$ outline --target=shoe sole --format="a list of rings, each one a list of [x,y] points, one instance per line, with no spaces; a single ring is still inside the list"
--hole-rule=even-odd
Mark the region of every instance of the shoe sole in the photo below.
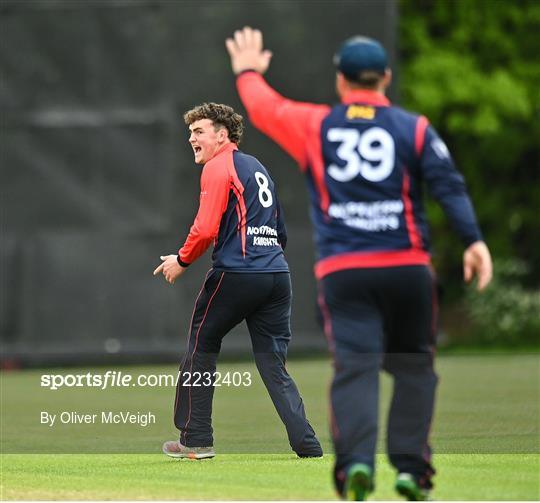
[[[215,457],[215,453],[190,453],[186,454],[178,453],[173,453],[163,450],[164,454],[174,459],[189,459],[194,460],[209,459]]]
[[[353,465],[347,475],[345,494],[346,499],[350,501],[361,501],[365,500],[366,496],[371,492],[372,488],[371,471],[367,465],[360,464],[358,465]]]

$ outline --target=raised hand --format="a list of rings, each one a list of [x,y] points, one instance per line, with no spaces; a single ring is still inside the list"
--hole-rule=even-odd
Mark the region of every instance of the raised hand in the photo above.
[[[248,70],[254,70],[262,74],[266,72],[269,66],[273,54],[268,50],[263,50],[263,37],[261,31],[250,27],[244,27],[243,29],[235,31],[233,38],[226,39],[226,46],[231,58],[231,64],[233,72],[237,75],[242,72]]]

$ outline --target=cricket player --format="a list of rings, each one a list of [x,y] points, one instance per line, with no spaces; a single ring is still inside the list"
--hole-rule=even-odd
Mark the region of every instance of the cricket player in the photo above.
[[[467,282],[477,275],[479,291],[485,288],[492,278],[492,264],[461,174],[457,171],[446,146],[427,119],[392,105],[384,94],[392,79],[384,48],[375,40],[357,36],[346,41],[335,55],[336,89],[341,103],[333,107],[293,101],[278,94],[263,78],[273,54],[263,48],[261,32],[246,27],[226,41],[240,97],[253,124],[293,156],[305,178],[309,192],[317,253],[315,272],[319,287],[319,301],[324,320],[325,331],[334,360],[334,375],[331,390],[331,429],[336,457],[334,476],[336,488],[343,498],[362,500],[373,490],[378,413],[379,369],[384,368],[395,380],[387,427],[387,446],[390,462],[397,469],[396,491],[410,500],[426,499],[432,486],[433,469],[429,439],[437,379],[433,365],[437,309],[436,292],[430,260],[428,227],[422,197],[424,185],[441,205],[464,244],[464,277]]]
[[[245,320],[249,329],[256,365],[276,409],[286,428],[291,448],[301,457],[321,457],[322,449],[306,416],[302,399],[294,382],[285,368],[287,349],[290,339],[291,285],[288,265],[283,252],[287,238],[283,216],[272,179],[266,168],[256,158],[237,149],[243,135],[243,118],[230,107],[222,104],[206,103],[184,113],[184,119],[191,133],[189,139],[196,163],[202,165],[199,209],[186,241],[177,254],[162,256],[163,263],[154,270],[154,275],[161,273],[171,285],[213,244],[213,265],[195,302],[189,333],[188,349],[180,368],[181,376],[177,387],[174,409],[175,426],[180,430],[180,439],[163,444],[163,452],[171,457],[200,459],[214,457],[211,417],[216,365],[223,337],[238,324]]]

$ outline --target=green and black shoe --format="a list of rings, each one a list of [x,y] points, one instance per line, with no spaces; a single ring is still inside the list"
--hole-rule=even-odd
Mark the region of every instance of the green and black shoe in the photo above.
[[[398,493],[410,501],[430,501],[430,490],[420,486],[414,477],[414,476],[408,473],[400,473],[397,478],[395,489]]]
[[[343,495],[344,499],[351,501],[361,501],[365,500],[368,494],[373,491],[374,487],[373,482],[373,470],[367,465],[362,463],[353,464],[348,470]]]

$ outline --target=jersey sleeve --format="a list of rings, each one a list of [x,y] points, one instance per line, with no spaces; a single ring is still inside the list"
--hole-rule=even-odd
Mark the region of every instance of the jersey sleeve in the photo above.
[[[218,236],[221,219],[227,207],[230,188],[229,173],[222,161],[216,161],[205,164],[201,176],[201,187],[199,207],[196,217],[185,242],[178,252],[180,261],[185,264],[189,265],[203,254]]]
[[[321,121],[323,117],[329,113],[330,109],[327,105],[320,105],[290,100],[282,96],[271,87],[260,74],[254,71],[241,73],[237,79],[237,91],[252,123],[261,131],[281,146],[299,165],[303,171],[307,165],[307,140],[311,127]]]
[[[420,118],[425,123],[420,125],[423,134],[422,138],[417,137],[417,146],[419,150],[422,175],[432,196],[441,204],[445,213],[464,244],[468,246],[474,242],[483,239],[471,200],[468,194],[464,178],[456,168],[447,147],[433,127],[428,124],[426,118]]]

